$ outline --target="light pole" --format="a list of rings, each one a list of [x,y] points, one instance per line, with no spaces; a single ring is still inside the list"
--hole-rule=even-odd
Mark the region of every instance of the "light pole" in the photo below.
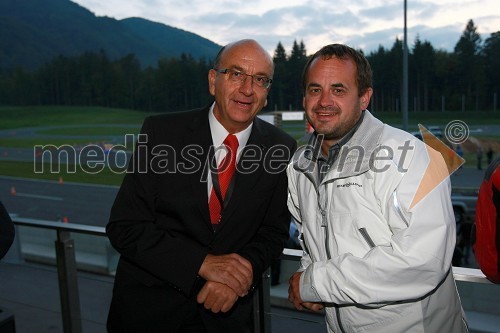
[[[407,2],[408,1],[404,0],[404,27],[403,50],[403,83],[402,102],[403,124],[403,129],[408,132],[408,58],[407,35]]]

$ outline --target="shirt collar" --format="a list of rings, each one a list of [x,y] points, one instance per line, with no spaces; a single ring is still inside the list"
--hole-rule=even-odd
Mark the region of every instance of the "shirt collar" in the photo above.
[[[222,145],[225,139],[229,133],[223,126],[216,118],[213,112],[215,103],[215,101],[210,108],[208,118],[209,116],[209,122],[212,138],[212,140],[214,147],[218,147]],[[250,136],[253,124],[253,121],[247,128],[242,131],[233,134],[237,137],[239,145],[238,151],[241,151],[246,145]]]

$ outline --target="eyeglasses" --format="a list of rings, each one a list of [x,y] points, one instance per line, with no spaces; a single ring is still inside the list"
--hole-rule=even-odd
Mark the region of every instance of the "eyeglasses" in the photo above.
[[[247,77],[251,77],[254,84],[260,87],[269,88],[273,80],[265,76],[248,74],[243,72],[231,69],[220,69],[214,68],[215,71],[222,74],[227,74],[229,81],[236,83],[244,83]]]

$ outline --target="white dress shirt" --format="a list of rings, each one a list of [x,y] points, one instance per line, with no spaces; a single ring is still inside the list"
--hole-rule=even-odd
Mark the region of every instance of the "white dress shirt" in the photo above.
[[[221,147],[225,147],[223,143],[227,136],[230,134],[216,118],[213,112],[214,107],[215,103],[210,107],[208,118],[209,116],[209,122],[213,145],[215,153],[215,157],[217,162],[218,167],[226,155],[226,149],[218,149]],[[252,129],[253,121],[247,128],[242,131],[233,134],[237,137],[239,145],[237,150],[236,163],[238,163],[241,153],[247,143]],[[211,175],[211,173],[208,173],[207,182],[208,197],[209,199],[212,189],[213,185]]]

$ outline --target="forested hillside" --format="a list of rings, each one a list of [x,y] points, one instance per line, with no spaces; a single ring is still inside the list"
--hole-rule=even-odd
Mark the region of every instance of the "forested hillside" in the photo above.
[[[207,86],[207,73],[220,46],[188,32],[138,18],[132,18],[119,21],[109,18],[97,17],[87,10],[67,0],[0,0],[0,105],[84,105],[114,107],[150,111],[163,111],[185,110],[211,102]],[[470,19],[452,51],[437,49],[428,41],[417,39],[409,42],[409,112],[442,111],[497,110],[499,106],[500,80],[500,31],[481,37],[474,22]],[[301,73],[308,56],[317,50],[308,50],[303,42],[294,42],[289,54],[279,40],[273,55],[275,66],[273,84],[269,93],[267,110],[302,110]],[[372,66],[374,74],[374,91],[370,110],[401,112],[403,52],[403,42],[397,38],[391,48],[382,47],[366,55]]]
[[[92,12],[69,0],[0,0],[0,69],[11,69],[17,67],[32,70],[60,55],[69,57],[78,56],[86,52],[99,52],[103,50],[112,61],[134,53],[142,67],[156,66],[158,59],[166,57],[179,57],[182,53],[189,54],[196,59],[214,57],[220,46],[195,34],[162,24],[139,18],[119,20],[107,17],[96,17]]]

